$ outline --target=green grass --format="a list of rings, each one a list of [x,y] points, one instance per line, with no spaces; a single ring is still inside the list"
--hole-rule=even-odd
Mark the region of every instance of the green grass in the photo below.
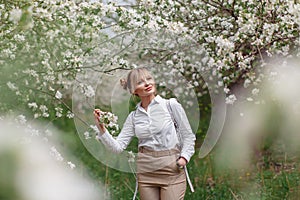
[[[218,151],[216,150],[203,159],[197,158],[198,152],[192,157],[188,167],[191,179],[195,188],[195,192],[191,193],[189,187],[187,187],[185,200],[217,200],[224,199],[259,200],[264,199],[268,200],[297,199],[300,193],[300,178],[299,161],[298,157],[294,155],[289,157],[282,157],[280,152],[275,151],[270,155],[266,155],[261,159],[263,163],[259,165],[259,162],[253,159],[250,165],[245,168],[241,169],[232,168],[225,164],[221,166],[215,162],[215,158]],[[68,129],[68,131],[60,136],[61,145],[70,150],[71,157],[77,160],[76,167],[76,171],[86,171],[89,177],[95,180],[100,184],[95,187],[104,186],[108,195],[113,199],[132,199],[135,186],[135,179],[133,174],[121,172],[117,170],[107,167],[92,156],[85,148],[81,142],[76,132],[69,131],[73,129]],[[70,124],[64,124],[65,127],[70,127]],[[131,145],[137,145],[135,140]]]

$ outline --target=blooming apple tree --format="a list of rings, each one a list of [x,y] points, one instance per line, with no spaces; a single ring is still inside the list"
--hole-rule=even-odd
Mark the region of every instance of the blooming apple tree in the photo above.
[[[258,95],[259,91],[256,87],[262,80],[265,75],[263,75],[264,68],[270,59],[274,59],[278,57],[284,58],[299,57],[299,47],[300,3],[297,1],[282,1],[278,0],[264,1],[246,1],[242,0],[220,1],[212,1],[208,0],[200,1],[181,1],[175,0],[161,1],[141,0],[133,10],[128,10],[124,18],[120,17],[124,29],[148,30],[144,34],[148,32],[146,46],[145,41],[141,42],[137,42],[140,47],[141,56],[146,60],[151,60],[164,66],[169,65],[176,68],[188,78],[194,86],[200,96],[202,86],[200,78],[202,73],[209,70],[212,76],[216,76],[221,78],[221,82],[216,80],[217,85],[226,87],[224,89],[227,94],[226,103],[231,104],[236,100],[235,91],[236,86],[242,86],[249,89],[253,96]],[[153,34],[159,30],[163,30],[170,33],[170,37],[164,37],[160,34]],[[252,96],[247,99],[252,101]]]
[[[34,1],[5,1],[0,3],[1,32],[0,49],[1,77],[1,91],[8,89],[16,95],[13,106],[11,101],[1,102],[1,111],[7,111],[15,108],[16,104],[26,106],[21,109],[31,109],[34,118],[43,117],[47,118],[74,117],[70,104],[71,89],[74,82],[79,82],[83,96],[90,98],[96,95],[95,87],[77,79],[78,73],[84,76],[87,71],[110,74],[119,69],[129,69],[136,66],[152,66],[162,77],[174,69],[189,81],[190,86],[194,88],[199,98],[207,93],[207,86],[212,87],[216,92],[220,92],[219,87],[227,94],[226,103],[231,105],[237,98],[234,88],[239,85],[249,89],[251,96],[247,98],[250,102],[259,92],[257,85],[263,80],[263,69],[271,58],[278,56],[286,58],[299,57],[299,46],[300,4],[296,1],[280,0],[250,1],[238,0],[220,1],[205,0],[201,1],[189,0],[184,2],[176,0],[159,1],[155,0],[142,0],[131,3],[124,2],[107,3],[85,0],[80,1],[44,0]],[[210,80],[217,80],[210,84],[206,84]]]

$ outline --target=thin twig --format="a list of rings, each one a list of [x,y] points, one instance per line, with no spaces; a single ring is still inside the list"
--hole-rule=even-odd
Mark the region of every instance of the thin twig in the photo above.
[[[133,193],[134,193],[134,192],[131,187],[130,187],[126,181],[124,181],[125,184],[129,190]],[[138,197],[135,198],[140,199]]]
[[[108,195],[108,193],[107,195],[108,187],[108,166],[106,166],[106,170],[105,179],[105,196],[104,194],[105,198],[106,200]]]
[[[238,198],[236,194],[234,194],[234,193],[231,189],[230,187],[229,190],[233,196],[234,198],[234,199],[238,200]]]
[[[72,111],[72,109],[63,101],[59,99],[56,99],[52,94],[45,91],[36,89],[37,88],[33,88],[26,86],[25,86],[26,88],[37,91],[38,92],[45,94],[52,97],[53,98],[54,98],[65,106],[67,109],[68,110],[74,114],[75,117],[77,118],[88,127],[90,126],[90,125],[74,113]]]

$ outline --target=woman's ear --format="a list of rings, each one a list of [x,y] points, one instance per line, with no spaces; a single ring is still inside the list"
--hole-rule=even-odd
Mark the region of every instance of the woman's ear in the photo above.
[[[132,95],[138,96],[136,92],[136,90],[132,92]]]
[[[139,94],[135,93],[133,95],[138,97],[138,95]]]

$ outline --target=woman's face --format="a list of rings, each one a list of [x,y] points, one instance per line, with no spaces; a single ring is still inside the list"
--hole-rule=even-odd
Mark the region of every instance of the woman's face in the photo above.
[[[155,85],[154,79],[150,76],[146,76],[144,77],[143,77],[139,80],[138,80],[136,84],[135,91],[134,93],[140,97],[146,97],[144,96],[154,95],[156,90]]]

